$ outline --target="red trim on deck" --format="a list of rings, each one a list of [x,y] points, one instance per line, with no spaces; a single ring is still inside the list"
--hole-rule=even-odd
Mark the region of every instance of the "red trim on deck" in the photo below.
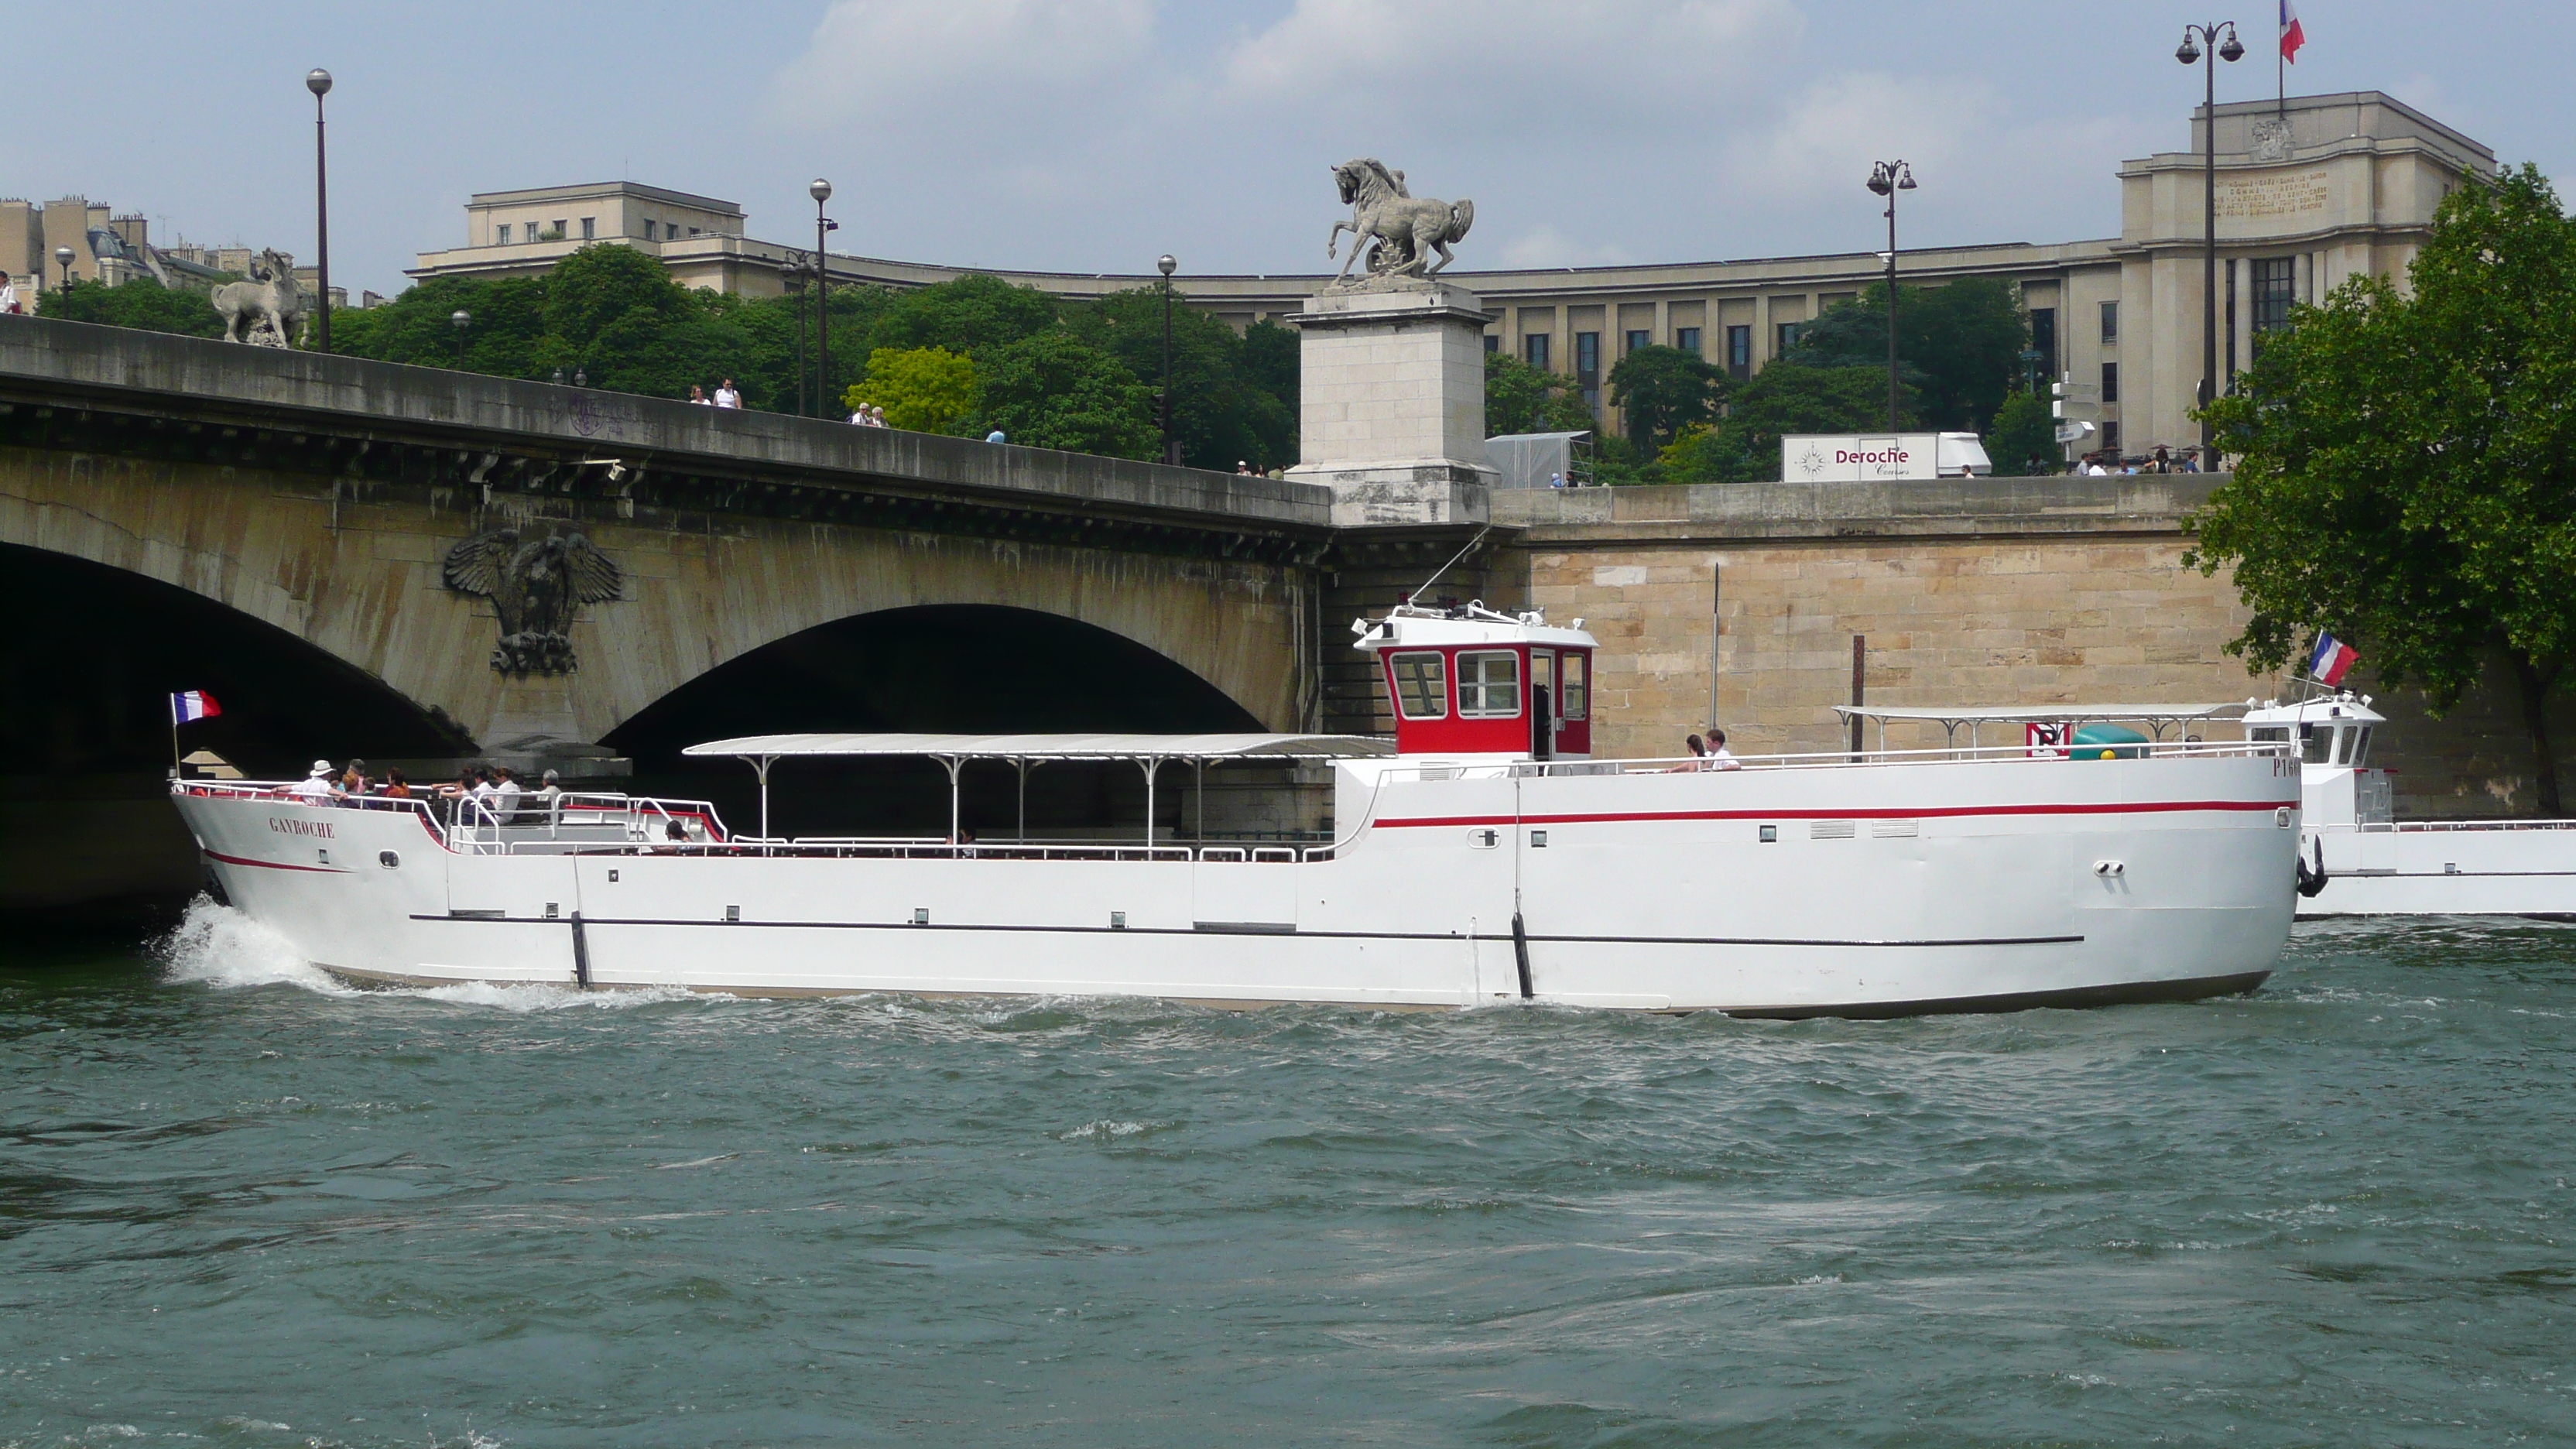
[[[2026,815],[2030,816],[2228,811],[2272,811],[2295,803],[2288,800],[2274,801],[2187,801],[2104,804],[2019,805],[1938,807],[1911,809],[1809,809],[1575,813],[1402,818],[1376,821],[1381,827],[1527,825],[1707,820],[1911,819]]]

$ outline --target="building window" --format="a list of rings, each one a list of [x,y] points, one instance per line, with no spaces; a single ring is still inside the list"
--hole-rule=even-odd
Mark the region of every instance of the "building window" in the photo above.
[[[1458,655],[1458,690],[1459,712],[1462,717],[1505,718],[1516,717],[1521,713],[1519,655],[1509,651],[1463,652]]]
[[[1597,413],[1600,403],[1599,389],[1601,377],[1600,334],[1596,332],[1580,332],[1575,334],[1575,370],[1584,405]]]
[[[585,217],[580,219],[581,238],[586,241],[595,239],[596,229],[596,217]]]
[[[513,226],[507,223],[497,225],[495,245],[511,245]]]
[[[1623,355],[1634,353],[1650,345],[1650,332],[1645,330],[1627,330],[1624,335],[1625,345]]]
[[[1696,327],[1676,328],[1674,345],[1678,349],[1696,356],[1701,355],[1701,344],[1702,330]]]
[[[695,238],[701,235],[701,229],[697,227],[690,227],[688,230],[689,237]]]
[[[2116,344],[2118,340],[2118,301],[2104,301],[2099,304],[2100,308],[2100,341],[2104,344]]]
[[[2100,401],[2107,405],[2119,403],[2119,375],[2118,364],[2113,362],[2101,363]]]
[[[1780,322],[1775,325],[1775,357],[1785,354],[1797,346],[1802,330],[1802,324],[1798,322]]]
[[[1726,355],[1725,364],[1730,374],[1739,379],[1749,377],[1751,369],[1751,325],[1729,325],[1724,328]]]
[[[1587,656],[1577,652],[1566,652],[1561,657],[1561,719],[1572,721],[1584,720],[1588,707]]]
[[[1404,719],[1429,719],[1446,718],[1447,706],[1444,656],[1437,652],[1392,654],[1390,662],[1395,700]]]
[[[2106,420],[2101,425],[2102,449],[2115,455],[2119,453],[2121,446],[2121,434],[2119,420]]]
[[[2039,355],[2037,367],[2042,384],[2054,382],[2058,376],[2055,308],[2034,308],[2029,311],[2033,348]]]
[[[553,219],[550,231],[550,240],[565,240],[569,234],[568,219]]]
[[[1499,352],[1499,334],[1493,333],[1486,333],[1483,337],[1484,350],[1491,355]]]
[[[2296,294],[2295,257],[2256,258],[2251,261],[2254,310],[2253,329],[2257,334],[2287,326]]]
[[[1550,348],[1550,334],[1540,333],[1523,336],[1523,361],[1531,367],[1544,371],[1551,367]]]

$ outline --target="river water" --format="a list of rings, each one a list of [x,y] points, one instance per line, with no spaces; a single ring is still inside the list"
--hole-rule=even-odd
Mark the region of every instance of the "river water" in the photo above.
[[[2575,1441],[2576,927],[2490,922],[2301,926],[2282,971],[2258,997],[2214,1003],[1875,1023],[1758,1023],[1508,1008],[1454,1015],[1291,1009],[1235,1014],[1142,1003],[765,1002],[524,990],[350,991],[317,976],[243,918],[201,903],[168,942],[35,941],[0,947],[0,1444],[410,1445],[1271,1444],[1697,1445],[2486,1444]]]

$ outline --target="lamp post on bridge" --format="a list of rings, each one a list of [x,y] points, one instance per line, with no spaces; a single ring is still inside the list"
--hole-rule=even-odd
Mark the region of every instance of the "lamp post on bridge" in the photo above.
[[[1162,387],[1159,401],[1160,425],[1162,437],[1162,461],[1169,465],[1179,462],[1172,426],[1172,311],[1173,292],[1171,279],[1177,267],[1176,257],[1165,253],[1158,259],[1157,266],[1162,275],[1163,309]]]
[[[2234,63],[2245,53],[2232,20],[2205,24],[2189,24],[2175,55],[2178,62],[2189,65],[2204,63],[2204,44],[2209,48],[2205,65],[2204,140],[2205,203],[2204,208],[2204,367],[2198,391],[2199,406],[2204,412],[2201,427],[2202,467],[2207,472],[2219,471],[2213,427],[2205,412],[2217,394],[2217,324],[2215,220],[2215,135],[2214,80],[2216,60]]]
[[[817,206],[817,243],[814,259],[814,286],[816,301],[816,396],[817,416],[824,415],[821,410],[831,404],[828,394],[829,369],[827,289],[827,232],[838,227],[824,215],[824,205],[834,190],[829,180],[819,177],[811,182],[808,189]]]
[[[471,324],[471,314],[466,310],[461,308],[452,312],[450,320],[455,333],[457,369],[461,371],[465,367],[467,331]]]
[[[1866,184],[1872,192],[1886,199],[1885,215],[1888,225],[1888,243],[1886,257],[1888,382],[1887,429],[1893,435],[1899,427],[1899,404],[1896,257],[1896,191],[1917,189],[1907,161],[1899,160],[1877,162]]]
[[[71,284],[70,270],[76,253],[67,245],[59,245],[55,250],[54,255],[62,271],[62,285],[66,292]]]
[[[308,73],[306,84],[316,101],[317,271],[319,297],[316,332],[319,350],[327,354],[332,350],[330,328],[330,291],[328,275],[327,186],[323,99],[332,87],[333,81],[328,71],[317,67]]]

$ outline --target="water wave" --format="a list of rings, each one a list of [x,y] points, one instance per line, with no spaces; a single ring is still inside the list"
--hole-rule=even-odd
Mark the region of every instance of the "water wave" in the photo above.
[[[465,982],[429,987],[360,988],[316,966],[282,933],[237,909],[200,895],[190,904],[179,924],[152,946],[152,954],[163,963],[165,980],[228,989],[288,985],[326,996],[406,998],[519,1012],[536,1012],[578,1008],[621,1009],[678,1001],[735,999],[671,986],[585,991],[570,987]]]

